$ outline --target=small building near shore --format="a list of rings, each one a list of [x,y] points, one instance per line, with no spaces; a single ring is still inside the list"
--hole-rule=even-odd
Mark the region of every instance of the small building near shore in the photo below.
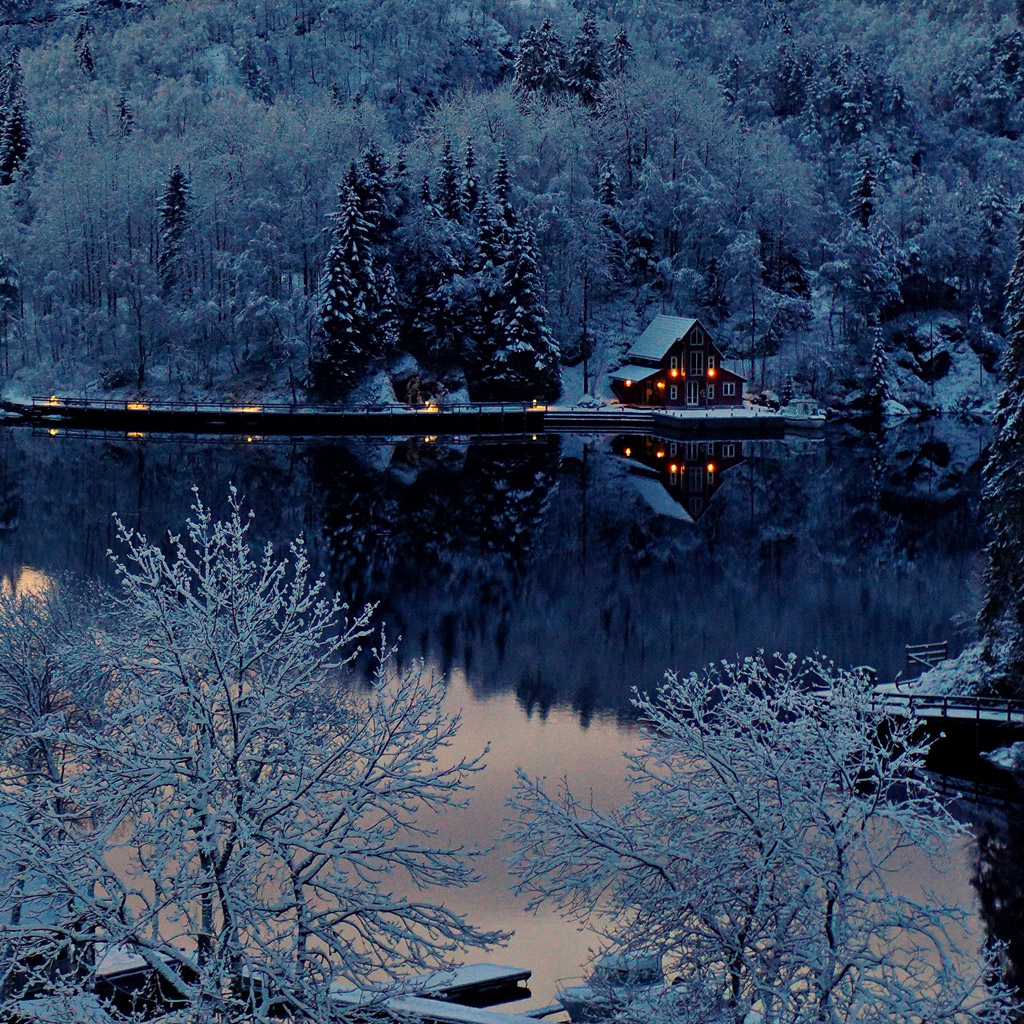
[[[735,408],[742,405],[744,377],[724,366],[722,354],[703,325],[696,319],[657,315],[629,351],[626,365],[610,374],[612,391],[621,402],[631,405],[691,409]]]

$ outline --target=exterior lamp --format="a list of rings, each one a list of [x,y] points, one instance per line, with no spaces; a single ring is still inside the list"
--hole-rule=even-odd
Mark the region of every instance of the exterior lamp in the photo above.
[[[656,386],[660,389],[664,389],[666,385],[664,381],[658,381]]]
[[[673,378],[677,378],[679,376],[679,372],[677,369],[673,369],[669,372]]]
[[[714,463],[708,463],[706,467],[707,472],[710,474],[715,472],[715,467]]]
[[[674,463],[669,466],[669,468],[671,473],[676,473],[678,470],[678,465]]]
[[[624,450],[624,453],[626,457],[630,457],[632,453],[630,447],[626,447]]]
[[[624,381],[624,386],[627,387],[631,387],[633,383],[633,381],[628,379]]]
[[[708,375],[711,379],[715,377],[717,372],[715,368],[714,369],[713,367],[708,369]]]
[[[656,457],[659,458],[663,458],[665,454],[664,450],[660,450],[656,452]]]

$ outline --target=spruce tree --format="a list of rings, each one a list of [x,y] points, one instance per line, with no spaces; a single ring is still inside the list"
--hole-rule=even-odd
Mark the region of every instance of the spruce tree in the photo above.
[[[493,180],[494,205],[509,228],[515,224],[515,216],[511,200],[512,190],[511,177],[506,154],[501,151]]]
[[[22,73],[17,49],[13,48],[0,71],[0,146],[0,186],[6,187],[13,182],[15,172],[26,160],[31,143],[31,134],[26,115],[22,81]]]
[[[497,399],[555,398],[560,391],[557,350],[546,322],[547,314],[541,295],[536,252],[530,232],[526,227],[518,227],[512,234],[508,258],[503,271],[501,299],[503,309],[489,364],[482,369],[487,380],[480,390]]]
[[[862,228],[867,229],[875,208],[874,198],[877,187],[877,183],[870,154],[866,154],[862,162],[861,169],[857,184],[851,198],[851,214],[855,220]]]
[[[127,139],[132,133],[134,129],[134,114],[127,102],[126,96],[123,92],[118,99],[118,121],[115,129],[115,133],[118,138],[122,140]]]
[[[189,221],[189,182],[177,164],[172,171],[158,206],[160,221],[160,251],[156,262],[164,294],[168,295],[177,287],[185,283],[185,242]]]
[[[1024,545],[1021,540],[1024,521],[1024,219],[1023,215],[1017,237],[1017,253],[1008,284],[1005,317],[1007,336],[1001,363],[1003,390],[998,401],[994,427],[995,431],[984,470],[984,500],[989,540],[986,548],[987,564],[984,579],[984,599],[979,619],[984,635],[986,656],[995,669],[999,688],[1018,694],[1024,689]],[[1018,212],[1024,215],[1024,204]]]
[[[616,35],[613,41],[614,56],[613,61],[613,67],[615,74],[619,76],[623,75],[631,62],[633,54],[633,49],[624,26]]]
[[[368,236],[369,228],[363,215],[355,191],[346,183],[341,190],[334,234],[320,283],[320,320],[323,331],[322,345],[314,360],[313,373],[318,388],[326,394],[337,395],[351,388],[373,352],[373,336],[378,308],[378,289]]]
[[[513,90],[519,94],[538,92],[542,88],[544,80],[544,64],[543,49],[539,33],[532,25],[520,39],[514,60]]]
[[[272,102],[270,83],[259,62],[252,45],[246,45],[239,67],[240,74],[252,98],[258,102],[268,105]]]
[[[92,33],[92,24],[87,20],[82,22],[76,33],[73,45],[73,49],[79,67],[85,77],[91,80],[95,78],[95,64],[89,43]]]
[[[436,203],[442,214],[447,219],[453,221],[461,220],[463,211],[460,190],[459,177],[451,147],[450,141],[446,138],[444,142],[441,165],[441,169],[436,197]]]
[[[573,42],[568,59],[567,82],[569,89],[585,107],[594,107],[599,101],[605,76],[604,44],[598,36],[596,22],[591,13],[584,16],[580,31]]]
[[[473,212],[479,200],[479,184],[475,172],[475,152],[471,141],[467,141],[464,163],[464,170],[461,185],[461,206],[468,213]]]

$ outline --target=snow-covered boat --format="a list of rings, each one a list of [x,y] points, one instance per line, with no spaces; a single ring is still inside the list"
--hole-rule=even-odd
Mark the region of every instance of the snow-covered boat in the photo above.
[[[666,986],[660,956],[656,954],[626,953],[605,956],[596,963],[587,979],[573,984],[559,983],[556,989],[556,999],[569,1015],[571,1021],[583,1024],[608,1020],[623,1006],[645,996],[665,992]]]
[[[795,429],[818,429],[826,423],[826,415],[814,399],[808,398],[793,398],[785,405],[780,408],[779,413],[783,418],[787,427]]]

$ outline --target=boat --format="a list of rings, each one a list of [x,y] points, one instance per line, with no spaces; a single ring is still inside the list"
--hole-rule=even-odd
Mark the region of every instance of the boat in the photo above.
[[[826,421],[826,413],[813,398],[793,398],[785,405],[780,408],[779,413],[783,418],[786,426],[795,429],[816,429],[822,427]]]
[[[605,956],[596,962],[588,978],[570,983],[559,982],[556,987],[556,998],[575,1024],[588,1024],[609,1020],[624,1006],[638,999],[663,994],[668,987],[664,977],[660,955],[648,953],[625,953]]]

